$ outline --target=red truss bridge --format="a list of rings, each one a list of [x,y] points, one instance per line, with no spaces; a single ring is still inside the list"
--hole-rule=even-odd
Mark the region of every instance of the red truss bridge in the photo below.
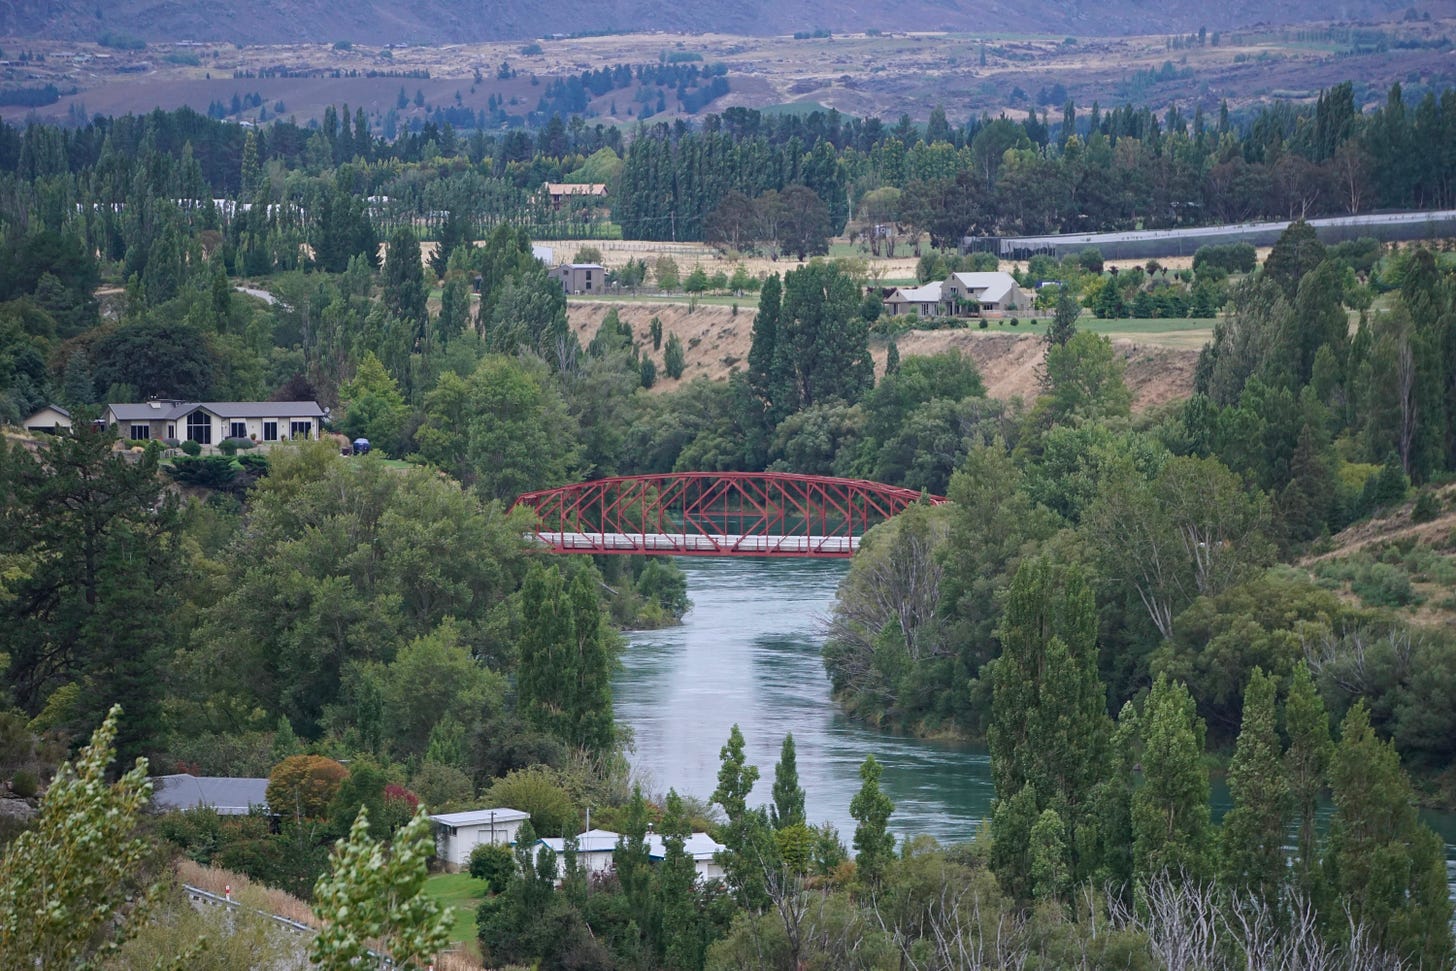
[[[524,494],[514,504],[534,509],[539,522],[533,536],[551,552],[566,553],[811,557],[852,557],[864,532],[922,498],[918,491],[861,480],[783,473],[686,473],[608,478]],[[928,502],[941,505],[945,499],[930,495]]]

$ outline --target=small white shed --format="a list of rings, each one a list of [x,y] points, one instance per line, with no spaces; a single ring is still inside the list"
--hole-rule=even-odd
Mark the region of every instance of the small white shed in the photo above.
[[[462,868],[468,865],[471,852],[479,844],[512,844],[521,825],[530,818],[528,813],[510,808],[492,808],[436,815],[429,817],[435,825],[436,856],[449,867]]]

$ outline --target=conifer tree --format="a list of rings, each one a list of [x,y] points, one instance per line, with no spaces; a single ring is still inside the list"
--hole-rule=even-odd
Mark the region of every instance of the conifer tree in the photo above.
[[[1452,955],[1452,907],[1448,892],[1443,843],[1418,819],[1412,790],[1392,742],[1379,740],[1370,725],[1369,713],[1362,698],[1350,709],[1341,725],[1341,739],[1330,761],[1329,778],[1334,810],[1323,869],[1330,889],[1338,898],[1340,912],[1329,916],[1330,931],[1338,933],[1363,924],[1377,945],[1402,957],[1414,967],[1450,968]]]
[[[888,828],[888,822],[895,805],[880,787],[881,767],[873,755],[868,755],[860,768],[861,788],[851,800],[849,812],[857,822],[853,843],[855,849],[857,874],[862,883],[870,887],[878,887],[883,880],[893,856],[895,838]]]
[[[796,758],[796,750],[793,735],[788,733],[782,743],[780,759],[776,766],[772,791],[773,803],[771,810],[771,819],[774,830],[783,829],[792,826],[806,824],[805,793],[799,783]]]
[[[1042,812],[1031,829],[1029,838],[1030,852],[1030,873],[1032,881],[1032,897],[1037,900],[1058,900],[1069,890],[1070,878],[1065,839],[1065,828],[1058,814],[1049,807]]]
[[[1146,880],[1169,871],[1193,880],[1210,876],[1210,826],[1209,779],[1202,763],[1205,728],[1185,684],[1160,676],[1149,693],[1141,719],[1144,781],[1132,796],[1133,861],[1135,877]]]
[[[717,786],[711,800],[723,808],[727,823],[723,830],[723,842],[727,849],[723,854],[723,864],[728,883],[733,887],[741,905],[752,908],[764,905],[767,900],[765,871],[777,866],[772,832],[766,813],[749,808],[747,800],[760,775],[758,767],[747,763],[744,738],[736,722],[731,728],[729,738],[720,751],[720,767]]]
[[[1228,775],[1228,783],[1234,806],[1224,818],[1221,834],[1221,873],[1228,886],[1240,892],[1251,892],[1270,907],[1276,905],[1287,868],[1283,847],[1287,821],[1292,804],[1276,729],[1276,680],[1255,666],[1244,694],[1242,725]]]

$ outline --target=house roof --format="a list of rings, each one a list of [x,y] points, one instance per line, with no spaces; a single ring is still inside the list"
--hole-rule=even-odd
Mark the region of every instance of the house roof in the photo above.
[[[696,861],[711,859],[718,853],[727,850],[726,846],[715,841],[707,833],[695,832],[684,841],[684,851]],[[652,834],[647,837],[649,855],[655,859],[665,858],[666,849],[663,837],[658,834]]]
[[[591,263],[567,263],[557,267],[558,270],[568,269],[577,270],[602,270],[605,268],[599,264]]]
[[[603,196],[607,194],[607,185],[600,183],[558,183],[546,182],[546,193],[553,195],[578,195]]]
[[[186,402],[173,399],[157,399],[152,401],[137,403],[114,403],[107,406],[116,421],[179,420],[200,408],[222,419],[264,418],[321,418],[327,416],[325,410],[315,401],[253,402]]]
[[[952,277],[984,303],[999,303],[1015,290],[1017,286],[1015,279],[1008,273],[997,271],[992,272],[961,272],[952,274]]]
[[[923,303],[938,303],[941,299],[943,282],[939,281],[933,281],[922,286],[913,288],[897,288],[889,299],[892,302]]]
[[[219,777],[196,777],[185,774],[172,774],[153,778],[152,802],[160,811],[181,811],[196,808],[211,808],[223,815],[246,815],[252,806],[266,806],[267,778]]]
[[[530,814],[519,810],[508,808],[472,810],[453,813],[431,815],[430,819],[439,824],[458,828],[481,825],[501,824],[528,820]]]
[[[577,837],[577,853],[614,853],[619,837],[619,833],[598,829],[594,829],[583,833]],[[565,838],[541,838],[538,842],[561,854],[565,852]]]

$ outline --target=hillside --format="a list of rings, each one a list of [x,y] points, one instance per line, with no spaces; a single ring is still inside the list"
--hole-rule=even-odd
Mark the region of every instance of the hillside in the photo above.
[[[75,0],[15,0],[0,5],[0,36],[87,40],[109,31],[156,41],[196,40],[262,44],[348,40],[359,43],[434,43],[518,39],[563,34],[657,30],[668,32],[724,32],[758,36],[822,29],[838,32],[866,30],[949,30],[1001,35],[1027,32],[1095,36],[1223,30],[1263,23],[1286,24],[1334,18],[1349,21],[1396,20],[1411,6],[1407,0],[1346,0],[1337,4],[1300,0],[1273,5],[1244,0],[1211,6],[1191,0],[1172,0],[1158,6],[1153,24],[1148,4],[1133,0],[991,0],[982,4],[963,0],[901,0],[850,5],[818,0],[778,3],[756,0],[733,4],[671,4],[653,0],[563,0],[546,8],[527,0],[484,3],[477,0],[411,0],[402,3],[366,2],[342,4],[310,0],[118,0],[105,4]],[[1434,18],[1456,12],[1454,0],[1432,0],[1419,6]]]
[[[584,345],[592,338],[609,309],[615,306],[621,320],[631,325],[641,346],[650,349],[649,322],[654,315],[661,319],[665,335],[675,333],[684,343],[687,367],[682,380],[697,378],[725,379],[732,370],[745,368],[754,317],[751,310],[740,310],[736,316],[725,306],[701,306],[690,310],[686,304],[610,304],[593,302],[571,304],[568,316]],[[933,354],[955,347],[977,362],[989,396],[1006,399],[1019,397],[1028,402],[1037,396],[1045,345],[1040,334],[1015,335],[967,330],[914,331],[897,339],[902,357]],[[1133,408],[1140,411],[1191,395],[1198,354],[1197,350],[1159,347],[1115,337],[1114,344],[1126,362],[1125,378],[1133,397]],[[885,343],[872,346],[877,371],[883,370]],[[678,383],[666,378],[660,366],[658,390],[672,389]]]

